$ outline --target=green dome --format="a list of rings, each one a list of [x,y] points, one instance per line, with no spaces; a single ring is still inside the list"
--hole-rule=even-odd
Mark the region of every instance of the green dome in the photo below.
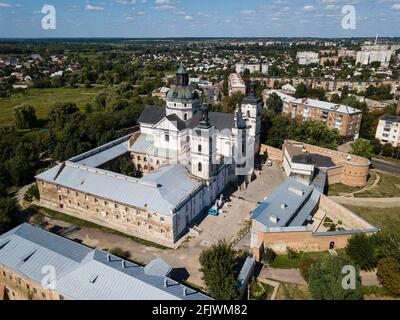
[[[187,102],[199,99],[199,97],[197,93],[192,87],[188,86],[182,87],[184,86],[179,86],[174,88],[173,88],[168,92],[167,97],[166,96],[167,101],[175,102]]]

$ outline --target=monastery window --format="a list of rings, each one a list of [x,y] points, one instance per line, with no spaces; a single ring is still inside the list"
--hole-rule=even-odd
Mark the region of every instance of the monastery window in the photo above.
[[[71,202],[73,201],[69,200],[69,204],[73,203]]]
[[[129,211],[128,207],[125,207],[125,212],[128,212]]]
[[[119,215],[117,215],[114,217],[118,220],[119,219]]]
[[[190,136],[187,136],[186,138],[186,142],[189,143],[190,141]]]
[[[78,192],[75,193],[76,197],[80,196],[79,195]]]
[[[148,228],[150,230],[154,229],[153,228],[152,225],[149,225]]]
[[[150,171],[154,171],[154,167],[150,167]]]
[[[99,209],[96,209],[96,212],[99,213]]]
[[[169,134],[165,134],[165,141],[168,142],[170,141],[170,138]]]
[[[148,166],[146,164],[144,167],[144,170],[148,170]]]
[[[80,207],[80,203],[77,203],[77,206]]]
[[[114,204],[114,208],[117,209],[118,207],[118,205],[116,204]]]
[[[188,114],[185,113],[184,116],[184,117],[185,122],[188,118]]]
[[[86,209],[89,210],[89,206],[87,204]]]
[[[137,225],[140,226],[142,224],[138,221],[137,220]]]
[[[151,219],[151,214],[148,214],[147,218],[150,219]]]
[[[146,162],[147,160],[147,158],[145,156],[143,160]]]
[[[202,151],[202,145],[198,145],[198,152],[201,153]]]
[[[41,183],[43,187],[45,185],[43,181]]]
[[[67,190],[67,194],[70,194],[70,190]]]
[[[161,227],[160,232],[162,234],[164,232],[162,228]]]
[[[35,288],[33,288],[33,291],[36,295],[37,293],[37,289]]]
[[[202,172],[202,163],[198,163],[198,171],[201,172]]]
[[[160,222],[163,223],[165,222],[165,219],[162,217],[160,217]]]
[[[61,187],[59,186],[57,186],[57,191],[60,192],[61,192]]]
[[[2,272],[4,277],[5,275],[6,277],[6,272],[5,271]]]
[[[97,197],[96,199],[95,197],[94,202],[97,203],[98,201]]]
[[[160,163],[159,159],[158,161],[157,159],[156,164],[159,165]]]
[[[252,116],[250,115],[250,111],[248,109],[247,113],[247,117],[248,117]]]
[[[46,298],[46,294],[44,293],[42,293],[42,297],[45,299]]]
[[[108,202],[106,201],[104,201],[104,205],[108,205]]]
[[[59,196],[59,200],[61,201],[62,200],[62,196],[60,194]]]
[[[140,161],[141,160],[141,156],[137,156],[137,160]]]

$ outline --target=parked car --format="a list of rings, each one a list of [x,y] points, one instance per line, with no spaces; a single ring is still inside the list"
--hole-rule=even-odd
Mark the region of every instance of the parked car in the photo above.
[[[214,216],[218,216],[219,214],[219,212],[217,208],[213,207],[208,210],[208,214]]]

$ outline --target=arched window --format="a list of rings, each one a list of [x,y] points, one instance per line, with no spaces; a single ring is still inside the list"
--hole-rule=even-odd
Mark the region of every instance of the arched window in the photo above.
[[[188,118],[188,114],[186,112],[184,115],[184,120],[186,121]]]
[[[198,163],[198,171],[201,172],[202,172],[202,163]]]
[[[250,117],[250,111],[248,109],[247,113],[247,117]]]

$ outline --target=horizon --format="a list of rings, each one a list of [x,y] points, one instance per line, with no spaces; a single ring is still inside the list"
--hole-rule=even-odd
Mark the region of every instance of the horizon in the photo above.
[[[42,22],[47,12],[42,1],[34,0],[24,3],[14,0],[0,0],[0,39],[88,38],[160,39],[165,38],[320,38],[326,39],[349,38],[371,38],[378,34],[385,38],[395,38],[400,37],[400,0],[382,0],[378,1],[366,0],[296,0],[292,1],[284,0],[205,0],[200,3],[186,0],[89,0],[54,0],[50,5],[54,7],[56,22],[53,29],[43,29]],[[354,11],[354,25],[350,28],[343,27],[343,21],[350,6]]]

